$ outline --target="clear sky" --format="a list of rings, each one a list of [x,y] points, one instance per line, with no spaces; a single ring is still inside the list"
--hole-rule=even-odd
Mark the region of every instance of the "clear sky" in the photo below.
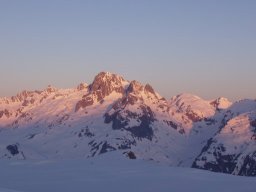
[[[82,82],[91,83],[95,75],[102,70],[120,74],[129,80],[135,79],[144,83],[149,83],[162,95],[168,98],[179,93],[186,92],[196,94],[207,99],[224,96],[232,100],[243,98],[256,98],[256,0],[179,0],[175,1],[169,0],[93,0],[89,1],[81,0],[66,1],[46,0],[41,1],[23,0],[0,0],[0,96],[11,96],[22,90],[42,89],[49,84],[62,88],[73,87]]]

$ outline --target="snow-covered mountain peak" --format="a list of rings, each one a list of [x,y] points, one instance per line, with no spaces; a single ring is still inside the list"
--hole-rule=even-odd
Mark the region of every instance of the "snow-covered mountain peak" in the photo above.
[[[135,93],[135,94],[141,91],[143,91],[144,87],[141,83],[135,80],[134,80],[132,81],[131,81],[128,88],[127,87],[127,92],[130,93]]]
[[[113,91],[123,94],[124,92],[124,86],[128,84],[128,82],[124,80],[121,76],[107,72],[102,72],[95,76],[93,83],[90,86],[90,92],[96,94],[98,98],[96,99],[99,101],[103,99],[106,96],[110,95]]]
[[[169,103],[172,108],[176,108],[176,112],[183,113],[185,113],[188,118],[194,122],[201,120],[204,118],[213,116],[215,113],[215,108],[207,101],[197,96],[190,94],[184,93],[186,94],[182,94],[172,97],[169,102]]]
[[[59,90],[57,88],[51,85],[47,85],[49,86],[44,90],[48,93],[51,93],[56,92]]]
[[[229,108],[232,104],[232,102],[228,100],[229,99],[223,97],[219,97],[219,98],[211,102],[211,103],[215,108],[219,110],[224,109],[225,109]]]
[[[151,85],[147,84],[145,86],[139,82],[134,80],[132,81],[131,81],[127,89],[126,88],[126,93],[137,97],[146,100],[155,100],[155,102],[162,98],[159,94],[155,92]]]
[[[96,75],[92,84],[91,85],[91,90],[94,91],[99,90],[101,87],[108,86],[116,87],[124,85],[121,83],[125,82],[124,78],[122,76],[108,72],[100,72],[100,73]]]
[[[12,98],[7,98],[6,101],[7,101],[6,104],[8,104],[18,102],[23,102],[29,98],[31,98],[42,93],[44,91],[29,91],[25,90],[19,93],[15,96],[10,97]]]
[[[145,91],[152,94],[156,94],[152,86],[148,84],[146,84],[145,87]]]
[[[77,86],[77,90],[79,91],[86,90],[84,89],[88,88],[88,84],[86,83],[81,83]]]
[[[88,90],[82,98],[82,99],[77,102],[75,109],[75,111],[77,111],[82,108],[83,109],[98,103],[103,103],[105,98],[111,95],[112,95],[112,102],[121,97],[125,94],[125,89],[129,83],[128,81],[124,80],[124,78],[116,74],[114,74],[107,72],[100,72],[100,73],[96,75],[92,83],[88,86]],[[86,85],[81,86],[87,88]]]
[[[0,158],[30,159],[91,157],[111,151],[120,151],[126,154],[133,154],[132,158],[148,159],[168,163],[172,165],[191,166],[194,161],[194,167],[223,172],[229,168],[229,173],[243,175],[256,175],[256,153],[255,149],[256,127],[256,100],[242,100],[233,104],[223,97],[213,101],[207,101],[197,96],[190,94],[181,94],[172,98],[169,102],[154,91],[153,87],[148,84],[144,85],[137,81],[127,81],[121,76],[106,72],[100,72],[89,86],[85,83],[79,84],[76,88],[68,89],[60,89],[50,86],[41,91],[24,91],[11,98],[0,98]],[[236,146],[232,141],[233,137],[237,139]],[[215,169],[215,167],[224,166],[220,169]],[[236,172],[232,171],[236,165]],[[230,164],[221,164],[226,161]],[[215,158],[216,162],[210,164]],[[232,164],[232,170],[228,166]]]

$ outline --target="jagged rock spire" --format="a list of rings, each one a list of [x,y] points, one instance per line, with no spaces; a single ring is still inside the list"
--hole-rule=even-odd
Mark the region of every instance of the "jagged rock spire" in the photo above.
[[[80,91],[85,89],[89,86],[85,83],[81,83],[77,86],[77,90]]]
[[[83,99],[78,102],[76,106],[75,111],[77,111],[81,108],[85,108],[89,106],[93,105],[94,102],[98,102],[102,101],[105,97],[109,95],[113,92],[120,93],[124,93],[124,86],[125,80],[121,76],[107,72],[100,72],[99,74],[95,76],[93,83],[89,85],[89,93],[83,97]]]
[[[45,89],[48,93],[52,93],[57,91],[57,88],[56,88],[51,85],[47,85],[49,86]]]
[[[109,95],[114,91],[118,93],[123,93],[124,91],[123,83],[125,80],[121,76],[107,72],[102,72],[95,76],[93,83],[90,86],[90,91],[96,95],[98,101],[102,100],[104,97]]]
[[[128,88],[127,89],[127,93],[135,93],[135,94],[141,91],[143,91],[144,86],[140,83],[137,81],[133,80],[133,82],[132,80]]]

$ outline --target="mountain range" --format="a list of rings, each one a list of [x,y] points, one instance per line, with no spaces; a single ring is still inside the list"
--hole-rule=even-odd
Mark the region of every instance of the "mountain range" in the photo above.
[[[102,72],[95,76],[91,84],[81,83],[76,88],[66,89],[60,89],[50,86],[41,91],[24,91],[10,98],[0,98],[0,159],[19,159],[24,160],[43,159],[67,159],[88,158],[113,151],[119,151],[121,155],[131,159],[139,159],[150,160],[174,166],[190,167],[237,175],[250,176],[256,176],[256,101],[247,99],[241,100],[233,103],[222,97],[209,101],[191,94],[181,94],[168,99],[161,96],[148,84],[144,85],[137,81],[129,81],[118,75],[107,72]]]

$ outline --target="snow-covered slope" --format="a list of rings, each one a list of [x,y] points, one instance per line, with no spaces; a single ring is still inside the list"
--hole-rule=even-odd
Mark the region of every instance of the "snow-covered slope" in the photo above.
[[[245,100],[233,104],[223,97],[209,102],[191,94],[182,94],[174,97],[169,101],[162,97],[148,84],[144,85],[136,81],[128,81],[118,75],[105,72],[101,72],[96,76],[91,84],[81,83],[76,88],[68,89],[59,89],[49,86],[43,91],[24,91],[13,98],[0,98],[0,158],[7,159],[71,159],[92,157],[112,151],[119,151],[130,158],[146,159],[169,164],[188,167],[192,166],[222,172],[228,172],[221,169],[210,169],[201,162],[201,157],[205,153],[211,153],[208,148],[209,142],[215,139],[221,142],[228,140],[222,137],[223,131],[230,139],[235,134],[241,137],[237,132],[226,131],[229,122],[243,133],[243,140],[235,145],[238,149],[248,144],[247,151],[235,165],[237,171],[247,160],[246,155],[251,155],[253,158],[255,142],[253,135],[253,126],[248,127],[248,122],[240,123],[239,119],[245,116],[252,119],[256,108],[254,105],[255,101]],[[247,169],[253,172],[256,168],[253,163],[246,164]],[[248,172],[233,171],[232,174],[247,175],[254,175]],[[241,150],[234,150],[234,154],[241,153]]]
[[[231,175],[214,173],[202,170],[187,168],[173,167],[152,162],[140,160],[128,160],[123,157],[117,152],[112,152],[88,159],[64,160],[40,161],[10,161],[0,160],[0,192],[15,192],[10,190],[1,190],[1,188],[13,189],[22,192],[68,192],[73,191],[78,192],[82,192],[86,191],[95,192],[109,191],[114,192],[128,192],[132,191],[149,192],[171,192],[191,191],[202,192],[225,192],[229,191],[236,192],[254,192],[256,187],[255,178],[245,177],[239,177]]]
[[[18,191],[14,190],[16,191],[8,189],[0,188],[0,192],[20,192]]]
[[[210,103],[212,105],[218,110],[226,109],[232,105],[232,101],[231,103],[227,98],[221,97],[215,100]]]
[[[223,125],[220,129],[218,133],[212,138],[208,140],[207,144],[202,150],[201,154],[198,156],[193,164],[193,167],[205,169],[219,172],[230,173],[237,175],[245,175],[256,176],[256,101],[250,100],[244,100],[236,103],[232,106],[225,112],[224,117],[222,121]]]

